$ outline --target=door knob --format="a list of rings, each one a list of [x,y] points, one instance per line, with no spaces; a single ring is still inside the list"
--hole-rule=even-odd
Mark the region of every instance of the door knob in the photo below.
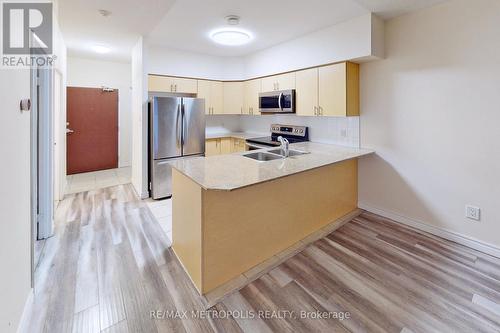
[[[74,133],[74,130],[70,129],[67,128],[66,131],[67,134],[71,134]]]

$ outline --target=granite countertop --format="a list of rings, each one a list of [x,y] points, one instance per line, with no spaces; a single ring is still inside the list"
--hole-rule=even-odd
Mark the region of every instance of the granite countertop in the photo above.
[[[232,190],[288,176],[305,171],[374,153],[372,149],[352,148],[335,145],[309,142],[290,144],[290,149],[303,151],[309,153],[303,155],[290,157],[285,159],[279,159],[261,162],[242,156],[250,152],[245,152],[205,157],[198,157],[179,160],[171,163],[173,167],[207,190]],[[251,152],[267,151],[275,148],[252,150]]]
[[[230,137],[242,139],[256,138],[257,137],[270,136],[269,132],[268,134],[245,132],[221,132],[219,133],[206,133],[206,139],[214,139],[219,138]]]

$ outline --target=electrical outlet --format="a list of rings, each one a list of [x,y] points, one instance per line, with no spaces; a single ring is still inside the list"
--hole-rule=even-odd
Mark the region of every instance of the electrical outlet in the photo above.
[[[467,205],[466,206],[466,210],[465,214],[467,218],[478,221],[480,220],[480,208],[478,207]]]

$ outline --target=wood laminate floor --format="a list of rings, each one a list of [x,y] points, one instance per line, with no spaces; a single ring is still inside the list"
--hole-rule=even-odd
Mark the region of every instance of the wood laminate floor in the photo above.
[[[320,240],[239,291],[232,294],[206,312],[193,286],[169,247],[169,240],[143,202],[136,199],[129,184],[67,195],[57,210],[56,235],[45,242],[36,274],[36,289],[29,320],[28,332],[337,332],[500,332],[500,260],[457,244],[432,236],[419,233],[368,213],[363,214],[328,236]]]

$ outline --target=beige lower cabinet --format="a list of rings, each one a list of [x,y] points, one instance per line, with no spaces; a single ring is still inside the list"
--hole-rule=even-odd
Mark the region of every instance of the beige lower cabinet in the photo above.
[[[154,75],[148,75],[148,91],[158,92],[181,93],[189,93],[196,94],[198,90],[197,84],[197,80],[193,79],[173,77],[168,76]]]
[[[221,140],[219,139],[207,139],[205,143],[205,156],[209,156],[220,155],[221,153]]]
[[[236,138],[232,138],[232,151],[230,152],[242,152],[247,150],[246,145],[246,141],[243,139]]]
[[[244,114],[255,115],[259,115],[260,113],[259,108],[260,110],[259,103],[259,95],[261,91],[261,79],[256,79],[254,80],[249,80],[244,83]]]
[[[228,154],[232,153],[232,138],[221,138],[221,150],[220,154]]]
[[[241,152],[246,150],[246,142],[244,139],[229,137],[223,137],[225,138],[208,139],[206,140],[205,149],[205,156],[211,156],[224,154],[228,154],[236,152]]]
[[[244,102],[244,82],[224,82],[223,85],[224,105],[223,109],[225,114],[243,114]]]
[[[223,101],[224,97],[223,86],[223,82],[219,81],[202,80],[198,80],[198,84],[197,97],[205,99],[205,114],[224,114],[224,103]]]

